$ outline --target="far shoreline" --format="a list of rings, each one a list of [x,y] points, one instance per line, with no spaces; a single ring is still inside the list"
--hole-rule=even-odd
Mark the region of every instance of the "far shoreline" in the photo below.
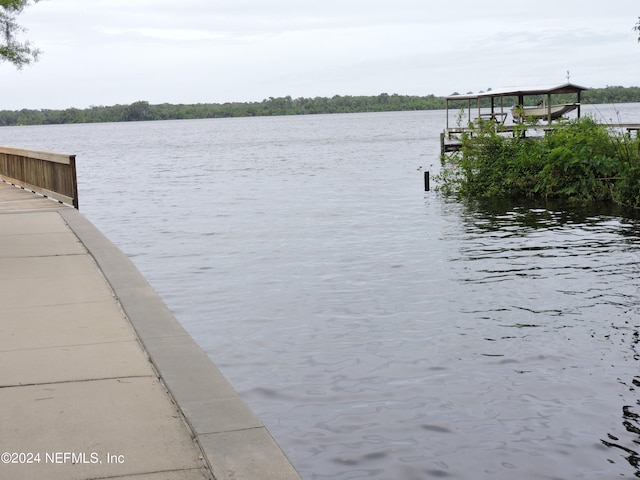
[[[0,110],[0,126],[42,125],[171,120],[272,116],[407,111],[436,110],[445,109],[446,105],[445,97],[432,95],[422,96],[381,93],[373,96],[342,96],[305,98],[279,97],[270,97],[259,102],[243,102],[180,104],[151,104],[147,101],[138,101],[128,105],[92,106],[88,108]],[[635,103],[640,102],[640,87],[609,86],[604,88],[594,88],[583,92],[582,104],[602,104]]]

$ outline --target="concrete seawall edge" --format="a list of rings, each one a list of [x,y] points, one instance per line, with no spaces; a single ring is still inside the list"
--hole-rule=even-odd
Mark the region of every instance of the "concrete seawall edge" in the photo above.
[[[255,415],[215,365],[175,318],[168,308],[128,257],[122,252],[77,210],[67,208],[59,210],[60,215],[93,257],[110,286],[162,381],[180,410],[216,480],[230,479],[301,480],[300,476],[259,418]]]

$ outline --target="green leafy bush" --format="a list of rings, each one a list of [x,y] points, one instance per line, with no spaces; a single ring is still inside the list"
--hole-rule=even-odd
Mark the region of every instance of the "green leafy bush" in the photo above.
[[[608,128],[588,117],[558,123],[542,137],[525,137],[527,125],[516,126],[513,132],[500,132],[493,123],[483,123],[462,136],[462,148],[443,167],[443,171],[437,178],[444,193],[467,197],[489,198],[494,197],[527,197],[560,198],[575,202],[602,201],[614,201],[621,204],[640,206],[640,140],[627,134],[613,134]]]

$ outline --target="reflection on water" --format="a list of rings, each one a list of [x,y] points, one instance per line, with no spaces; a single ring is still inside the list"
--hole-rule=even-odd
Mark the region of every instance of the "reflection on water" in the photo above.
[[[598,349],[621,348],[624,363],[640,360],[637,348],[639,337],[638,299],[640,264],[638,211],[615,207],[600,208],[571,206],[559,204],[507,205],[502,202],[472,202],[460,213],[465,225],[461,261],[479,263],[481,267],[465,268],[468,275],[461,280],[474,285],[483,285],[482,295],[492,296],[491,307],[476,309],[470,312],[503,323],[500,329],[505,332],[507,327],[518,334],[502,333],[484,337],[488,341],[503,345],[517,338],[519,354],[537,336],[543,336],[535,346],[549,352],[561,352],[570,359],[571,377],[582,374],[586,367],[580,358],[605,360],[597,355]],[[614,392],[623,421],[601,432],[601,444],[612,449],[605,456],[611,464],[620,463],[623,457],[632,466],[634,475],[640,477],[640,418],[638,414],[640,377],[627,375],[613,365],[612,377],[623,387]],[[578,329],[589,334],[592,342],[579,342],[577,347],[573,347]],[[500,293],[504,282],[508,282],[509,299],[504,299]],[[530,365],[516,371],[521,374],[531,374],[534,370]],[[503,351],[492,350],[487,356],[506,357]]]
[[[640,415],[635,412],[640,412],[640,396],[636,393],[640,383],[640,376],[634,376],[630,382],[623,378],[619,379],[620,384],[627,388],[630,393],[628,400],[632,405],[626,404],[622,406],[622,425],[625,429],[628,435],[620,435],[620,429],[616,429],[616,433],[607,433],[606,439],[601,440],[603,444],[622,454],[633,468],[636,477],[640,477]],[[640,356],[637,348],[640,337],[637,325],[628,339],[630,349],[633,354],[633,359],[637,361],[640,360]]]

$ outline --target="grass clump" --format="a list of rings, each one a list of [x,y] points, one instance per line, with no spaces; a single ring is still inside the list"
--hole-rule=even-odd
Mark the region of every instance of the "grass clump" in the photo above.
[[[471,198],[525,197],[556,198],[578,203],[597,201],[614,202],[619,204],[640,207],[640,139],[632,137],[628,134],[612,134],[606,125],[596,123],[591,117],[560,121],[542,137],[525,137],[526,125],[516,126],[513,135],[507,135],[496,130],[494,123],[480,124],[475,130],[462,136],[462,148],[443,163],[443,170],[437,178],[441,192]]]

